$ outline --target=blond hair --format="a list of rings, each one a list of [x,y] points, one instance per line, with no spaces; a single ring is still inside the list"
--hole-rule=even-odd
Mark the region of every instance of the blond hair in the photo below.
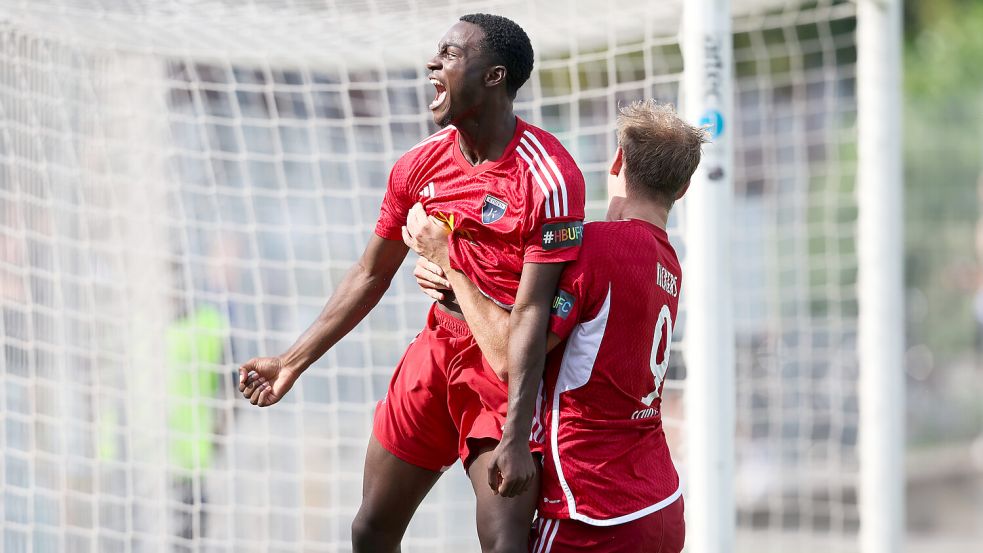
[[[671,206],[690,179],[700,162],[702,145],[709,140],[704,129],[689,124],[679,118],[671,104],[659,104],[653,99],[631,102],[621,108],[618,118],[618,141],[622,151],[627,188]]]

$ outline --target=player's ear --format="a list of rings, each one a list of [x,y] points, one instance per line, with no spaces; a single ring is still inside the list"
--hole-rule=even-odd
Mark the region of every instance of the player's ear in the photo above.
[[[688,190],[690,186],[692,180],[688,180],[680,189],[677,193],[675,199],[673,200],[678,200],[682,198]]]
[[[485,77],[485,86],[491,88],[499,85],[500,84],[504,86],[507,75],[507,71],[505,67],[500,65],[491,66],[486,72]]]
[[[616,151],[616,152],[609,169],[609,175],[615,176],[619,175],[622,169],[623,165],[623,149],[619,146]]]

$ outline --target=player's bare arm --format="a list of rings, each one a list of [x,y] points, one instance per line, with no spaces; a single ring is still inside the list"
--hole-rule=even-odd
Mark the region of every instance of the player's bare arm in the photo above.
[[[360,259],[348,272],[328,301],[319,316],[288,350],[279,356],[254,358],[242,365],[239,370],[239,390],[254,405],[265,407],[277,403],[290,390],[294,383],[304,371],[357,325],[375,306],[385,293],[408,250],[401,241],[384,239],[373,234]]]
[[[523,266],[516,301],[509,318],[508,363],[508,406],[502,440],[495,451],[489,468],[489,484],[502,496],[511,497],[521,494],[536,475],[536,466],[529,449],[529,438],[537,395],[544,370],[550,302],[554,295],[565,263],[549,263],[543,264],[526,262]],[[501,481],[495,485],[500,473]]]

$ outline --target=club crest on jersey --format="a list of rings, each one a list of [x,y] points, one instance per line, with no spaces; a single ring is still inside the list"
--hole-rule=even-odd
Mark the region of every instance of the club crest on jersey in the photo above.
[[[486,195],[482,208],[482,223],[487,225],[495,222],[502,218],[505,213],[508,205],[502,200],[490,195]]]

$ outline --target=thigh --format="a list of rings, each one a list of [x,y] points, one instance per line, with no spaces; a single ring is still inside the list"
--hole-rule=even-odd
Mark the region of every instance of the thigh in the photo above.
[[[523,495],[511,498],[504,498],[494,493],[488,483],[488,469],[491,453],[495,443],[490,441],[476,454],[468,470],[476,498],[477,507],[476,514],[478,535],[483,551],[508,552],[525,552],[528,547],[530,531],[539,494],[540,480],[539,474]]]
[[[663,516],[663,536],[661,553],[680,553],[683,549],[685,542],[684,501],[681,495],[677,500],[670,505],[664,508],[661,512]]]
[[[396,547],[416,510],[442,473],[428,470],[403,461],[384,448],[373,436],[368,445],[364,468],[362,502],[353,525],[356,540],[367,537]],[[370,546],[369,550],[378,549]]]
[[[489,443],[497,444],[501,439],[507,411],[507,385],[498,378],[487,364],[476,342],[472,339],[462,346],[459,352],[448,364],[448,410],[458,432],[458,455],[464,464],[466,471],[480,452],[483,445]]]

